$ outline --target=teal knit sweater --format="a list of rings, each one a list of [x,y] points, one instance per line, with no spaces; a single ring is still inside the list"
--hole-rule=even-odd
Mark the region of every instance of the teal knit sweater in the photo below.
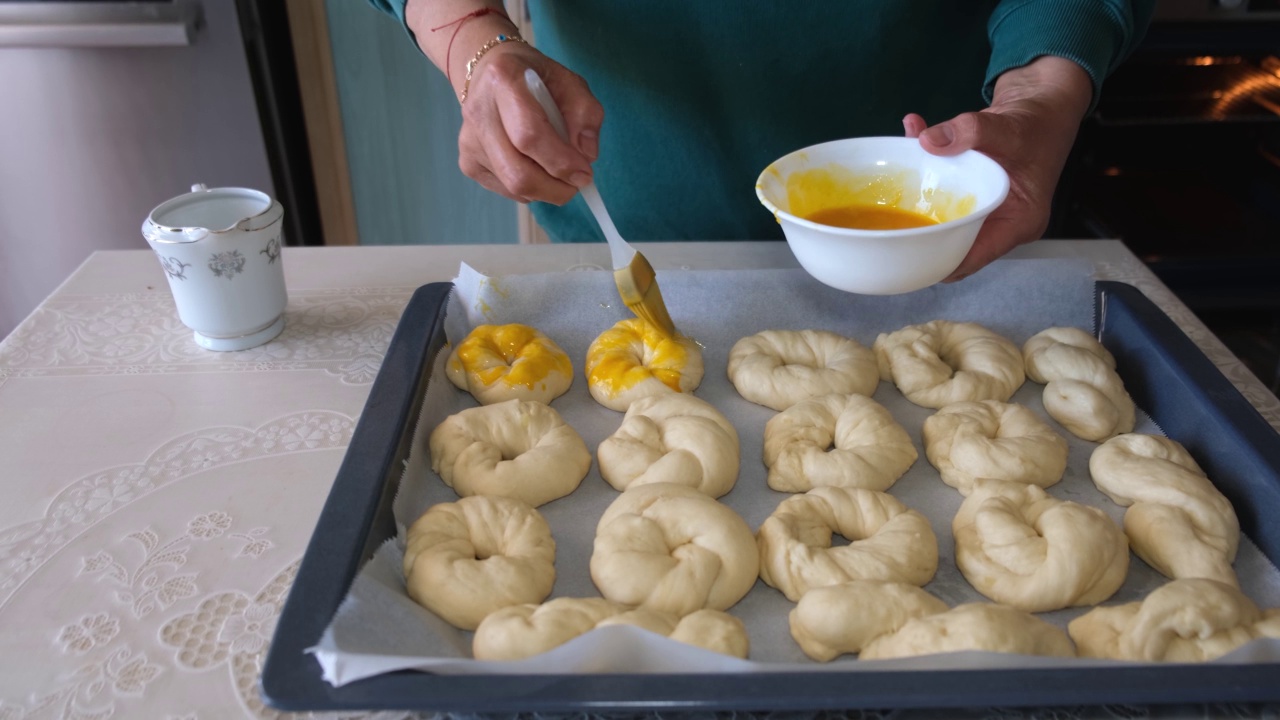
[[[629,240],[707,240],[780,239],[780,228],[754,195],[755,178],[771,161],[795,149],[836,138],[902,134],[901,117],[910,112],[919,113],[931,124],[986,106],[996,77],[1043,55],[1057,55],[1078,62],[1094,80],[1095,101],[1104,77],[1138,44],[1155,0],[847,0],[842,2],[747,0],[732,3],[688,0],[530,0],[530,11],[538,49],[584,77],[606,111],[594,179],[621,234]],[[564,207],[533,203],[534,216],[555,241],[601,241],[602,237],[580,196]],[[369,0],[402,20],[404,0]]]

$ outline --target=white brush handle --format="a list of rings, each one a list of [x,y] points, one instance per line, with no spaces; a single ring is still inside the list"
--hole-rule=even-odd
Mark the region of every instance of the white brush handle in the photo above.
[[[595,185],[592,183],[579,190],[601,229],[609,245],[615,270],[628,266],[636,252],[619,234],[607,211]],[[536,72],[531,68],[524,71],[527,86],[546,114],[551,124],[562,139],[568,142],[567,132],[562,115],[550,93]]]

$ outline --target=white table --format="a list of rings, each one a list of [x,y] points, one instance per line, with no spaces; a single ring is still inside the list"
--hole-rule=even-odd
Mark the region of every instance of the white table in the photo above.
[[[290,298],[283,336],[255,350],[224,354],[201,350],[178,320],[161,268],[148,250],[95,253],[0,346],[0,472],[5,493],[0,504],[0,717],[66,717],[216,718],[275,716],[256,695],[257,675],[278,614],[398,318],[413,289],[427,282],[452,279],[461,260],[488,274],[556,271],[608,264],[604,245],[288,248],[284,257]],[[1085,257],[1095,261],[1101,277],[1137,285],[1183,328],[1274,427],[1280,428],[1280,402],[1118,241],[1043,241],[1017,250],[1014,257]],[[647,244],[643,250],[656,267],[698,269],[796,267],[785,243]],[[1206,715],[1215,708],[1156,708],[1151,714]],[[1076,708],[1076,714],[1109,717],[1108,711]]]

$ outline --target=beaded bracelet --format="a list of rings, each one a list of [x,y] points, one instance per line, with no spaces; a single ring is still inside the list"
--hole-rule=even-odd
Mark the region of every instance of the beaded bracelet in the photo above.
[[[517,32],[508,34],[500,34],[482,45],[472,58],[466,63],[466,73],[463,89],[460,98],[460,105],[466,99],[474,68],[487,52],[504,43],[513,41],[528,44]]]

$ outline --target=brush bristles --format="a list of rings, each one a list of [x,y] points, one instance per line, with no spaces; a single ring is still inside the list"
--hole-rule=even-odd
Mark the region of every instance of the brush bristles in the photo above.
[[[669,336],[676,336],[677,332],[663,300],[653,268],[643,255],[637,252],[627,267],[615,270],[615,279],[621,299],[637,316],[653,325]]]

